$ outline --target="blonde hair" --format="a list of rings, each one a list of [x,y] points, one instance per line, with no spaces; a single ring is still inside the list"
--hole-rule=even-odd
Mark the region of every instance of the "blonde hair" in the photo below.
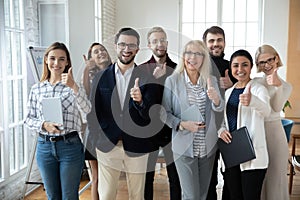
[[[210,58],[209,53],[207,48],[203,42],[199,40],[190,40],[184,47],[184,51],[183,49],[182,55],[180,59],[179,65],[176,66],[175,72],[179,73],[183,73],[184,70],[186,66],[185,65],[185,53],[188,47],[192,45],[199,47],[201,52],[202,53],[204,54],[203,61],[201,66],[199,69],[199,75],[200,80],[203,84],[203,87],[206,87],[206,83],[208,78],[209,78],[210,74],[211,67],[212,67]]]
[[[166,38],[167,40],[167,35],[165,31],[162,27],[154,27],[152,28],[148,31],[147,36],[148,43],[150,43],[150,37],[152,33],[159,32],[164,33],[165,37],[166,36],[165,40]]]
[[[258,58],[261,54],[265,54],[266,53],[271,54],[277,57],[278,59],[277,67],[279,67],[283,66],[281,59],[277,51],[270,45],[265,44],[261,46],[257,49],[257,50],[255,54],[255,61],[257,68],[257,72],[261,72],[262,70],[258,65]]]

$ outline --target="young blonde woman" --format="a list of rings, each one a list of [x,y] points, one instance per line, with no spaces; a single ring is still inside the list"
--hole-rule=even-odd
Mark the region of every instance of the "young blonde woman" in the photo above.
[[[72,66],[69,52],[67,48],[63,43],[55,42],[46,49],[44,57],[44,62],[43,73],[40,82],[32,86],[29,97],[28,104],[28,113],[25,120],[25,125],[39,133],[36,154],[37,163],[47,195],[48,200],[79,200],[78,192],[84,161],[84,147],[78,134],[81,130],[80,110],[86,114],[91,110],[91,105],[87,98],[86,93],[83,87],[79,87],[73,79]],[[61,101],[63,118],[63,124],[59,124],[49,121],[45,121],[42,102],[44,98],[50,98],[53,97],[59,97]],[[63,126],[63,131],[57,126]]]
[[[265,123],[266,137],[269,159],[269,164],[262,190],[261,200],[271,200],[276,199],[285,200],[289,200],[287,177],[286,178],[287,168],[287,162],[289,154],[288,145],[283,127],[281,121],[280,113],[285,103],[291,94],[292,86],[281,78],[278,74],[278,70],[283,64],[277,51],[271,45],[262,45],[256,50],[255,60],[258,72],[264,72],[264,77],[254,79],[266,87],[270,96],[271,114],[265,118]]]

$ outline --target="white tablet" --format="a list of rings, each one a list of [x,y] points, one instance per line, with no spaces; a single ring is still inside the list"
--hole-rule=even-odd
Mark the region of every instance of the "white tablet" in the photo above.
[[[62,105],[60,97],[52,97],[48,98],[44,98],[42,101],[42,110],[45,122],[46,121],[52,122],[54,123],[63,124],[63,120]],[[63,129],[63,126],[62,127]],[[60,127],[59,128],[60,130]]]
[[[184,111],[181,114],[181,119],[185,121],[195,121],[204,122],[204,119],[197,105],[193,104],[195,105],[193,105],[189,107]]]

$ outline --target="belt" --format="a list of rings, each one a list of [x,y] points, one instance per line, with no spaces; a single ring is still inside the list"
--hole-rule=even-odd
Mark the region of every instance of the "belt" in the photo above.
[[[72,131],[74,132],[71,132],[67,134],[59,136],[54,136],[46,135],[39,133],[39,136],[46,140],[47,141],[56,142],[61,140],[65,140],[67,139],[75,136],[79,134],[78,133],[77,131]]]

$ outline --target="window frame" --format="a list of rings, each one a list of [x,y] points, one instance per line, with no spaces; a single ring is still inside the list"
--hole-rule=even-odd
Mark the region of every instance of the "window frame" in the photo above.
[[[24,4],[24,0],[16,0],[12,1],[8,1],[10,5],[10,15],[9,15],[11,22],[7,27],[5,23],[5,12],[4,1],[1,1],[0,6],[0,39],[1,43],[0,58],[2,66],[7,66],[8,61],[6,58],[7,49],[10,48],[12,70],[12,74],[8,75],[7,68],[3,67],[0,72],[0,92],[1,96],[0,101],[2,108],[0,124],[0,148],[1,153],[0,162],[1,167],[0,182],[5,182],[6,180],[24,170],[28,163],[28,157],[29,151],[27,133],[26,129],[24,127],[23,122],[26,108],[27,92],[27,67],[25,41],[25,28],[24,13],[25,9]],[[15,114],[10,123],[9,116],[10,111],[8,105],[13,103],[14,112]],[[9,91],[8,86],[10,81],[12,84],[12,93],[14,98],[9,103]],[[18,3],[19,15],[14,15],[15,8],[14,3]],[[12,136],[14,139],[13,148],[13,152],[11,151],[11,146],[10,142]],[[7,41],[6,36],[7,32],[10,36],[11,40]],[[21,73],[19,73],[19,68],[13,66],[21,65]],[[20,22],[20,26],[15,26],[14,22]],[[17,48],[13,48],[16,46],[10,44],[14,44],[21,45]],[[19,64],[16,57],[21,56]],[[19,44],[17,44],[17,37],[20,37]],[[10,156],[12,152],[14,153],[12,160]],[[23,141],[19,140],[22,133]],[[23,87],[20,94],[20,86]],[[22,109],[21,116],[19,107]],[[21,155],[20,155],[20,148],[22,148]],[[20,142],[22,142],[22,146],[20,147]],[[14,131],[14,135],[10,134]],[[22,95],[22,98],[18,98]]]
[[[254,53],[254,48],[255,48],[261,44],[263,35],[263,10],[264,0],[257,0],[258,4],[258,21],[257,19],[258,39],[257,44],[253,45],[254,46],[248,45],[246,44],[247,39],[244,40],[244,45],[240,46],[238,46],[234,45],[234,41],[233,39],[231,44],[229,39],[229,37],[227,33],[226,35],[226,30],[224,28],[225,34],[226,45],[225,50],[225,57],[226,55],[229,60],[229,56],[236,50],[242,48],[247,49],[250,53]],[[224,23],[222,19],[223,9],[222,5],[225,0],[216,0],[217,2],[217,18],[216,16],[217,21],[215,25],[222,27]],[[179,30],[182,34],[183,32],[183,23],[184,25],[183,18],[183,5],[185,0],[180,0],[179,25]],[[193,21],[190,23],[193,24],[193,35],[191,39],[197,39],[202,40],[202,35],[197,35],[197,37],[195,37],[194,32],[196,22],[195,21],[195,17],[193,14]],[[235,33],[236,25],[236,24],[238,20],[235,19],[230,22],[233,23],[233,28],[232,32]],[[205,29],[210,27],[212,23],[213,22],[203,21],[205,22],[200,22],[205,24],[207,24],[206,25]],[[252,3],[252,0],[245,0],[246,4],[246,11],[248,6],[248,2]],[[184,44],[182,44],[183,39],[181,39],[180,44],[181,50]],[[196,1],[200,1],[198,0],[188,0],[193,2],[194,5]],[[206,5],[209,0],[201,0],[204,1]],[[246,25],[250,22],[247,22],[247,17],[246,20]],[[233,0],[234,3],[239,0]],[[247,30],[246,29],[245,34],[247,34]],[[230,37],[234,38],[234,35]],[[194,7],[193,5],[193,9],[195,9]]]
[[[94,1],[95,7],[95,41],[100,42],[98,43],[102,43],[103,39],[103,33],[102,35],[103,27],[103,22],[102,24],[103,17],[102,15],[103,13],[102,9],[103,5],[103,1],[101,0],[96,0]]]

